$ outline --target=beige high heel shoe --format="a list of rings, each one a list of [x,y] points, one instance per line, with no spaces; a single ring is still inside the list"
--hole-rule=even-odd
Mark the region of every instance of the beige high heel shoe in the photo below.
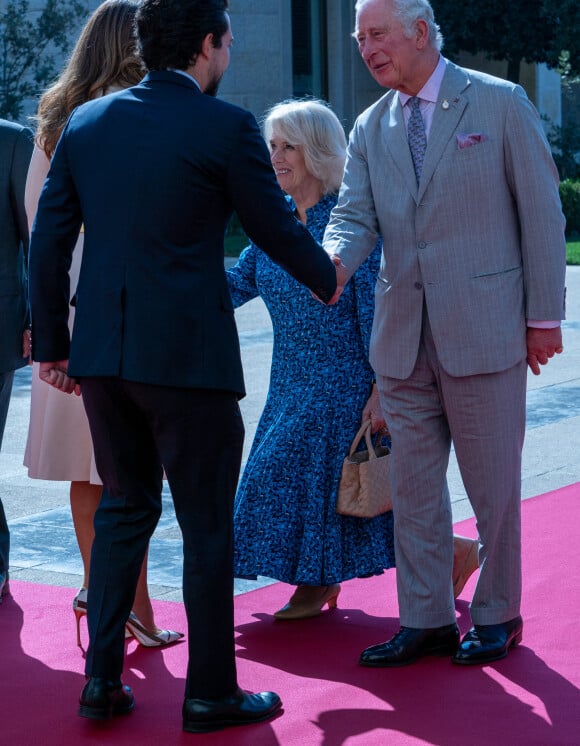
[[[134,612],[131,612],[126,624],[126,628],[130,633],[142,646],[149,647],[156,647],[165,646],[176,642],[185,637],[183,633],[171,630],[161,629],[149,630],[144,626]]]
[[[454,599],[458,597],[462,591],[467,581],[470,577],[479,567],[478,553],[479,549],[479,541],[460,536],[454,536],[453,545],[453,570],[452,574]]]
[[[275,618],[281,620],[292,620],[312,617],[320,614],[323,607],[327,604],[329,609],[335,609],[337,606],[337,599],[341,589],[340,584],[334,584],[327,586],[317,586],[299,585],[287,604],[273,614]]]

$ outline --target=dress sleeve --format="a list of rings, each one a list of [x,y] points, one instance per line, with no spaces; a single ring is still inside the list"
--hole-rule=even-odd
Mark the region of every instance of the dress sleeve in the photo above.
[[[369,354],[370,340],[374,314],[374,302],[375,288],[380,266],[382,251],[382,243],[379,239],[373,251],[357,270],[352,279],[358,324],[361,336],[367,355]]]
[[[250,300],[259,296],[259,291],[257,287],[256,274],[257,255],[258,249],[252,242],[241,254],[236,264],[232,267],[226,270],[226,276],[229,290],[234,308],[237,308]]]

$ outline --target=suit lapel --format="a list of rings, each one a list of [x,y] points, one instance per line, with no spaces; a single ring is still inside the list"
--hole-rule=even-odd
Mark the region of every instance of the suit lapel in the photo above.
[[[456,131],[467,104],[467,100],[463,93],[469,85],[469,79],[466,73],[456,66],[448,62],[433,117],[417,198],[419,200],[423,195],[451,138]]]

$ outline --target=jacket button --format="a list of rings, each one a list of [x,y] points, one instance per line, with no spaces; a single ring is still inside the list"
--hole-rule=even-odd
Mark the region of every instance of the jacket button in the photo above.
[[[418,244],[418,248],[420,249],[424,249],[427,247],[427,243],[424,241],[420,241]]]
[[[416,282],[415,281],[414,286],[417,290],[421,290],[423,288],[423,284],[420,282]]]

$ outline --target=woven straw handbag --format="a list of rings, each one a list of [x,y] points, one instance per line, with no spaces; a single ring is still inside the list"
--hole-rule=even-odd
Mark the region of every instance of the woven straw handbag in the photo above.
[[[381,443],[380,435],[373,447],[371,436],[371,421],[366,420],[357,433],[351,445],[348,456],[344,459],[338,493],[336,509],[338,514],[367,518],[375,517],[392,509],[389,475],[390,465],[390,449]],[[367,449],[356,451],[364,436]]]

